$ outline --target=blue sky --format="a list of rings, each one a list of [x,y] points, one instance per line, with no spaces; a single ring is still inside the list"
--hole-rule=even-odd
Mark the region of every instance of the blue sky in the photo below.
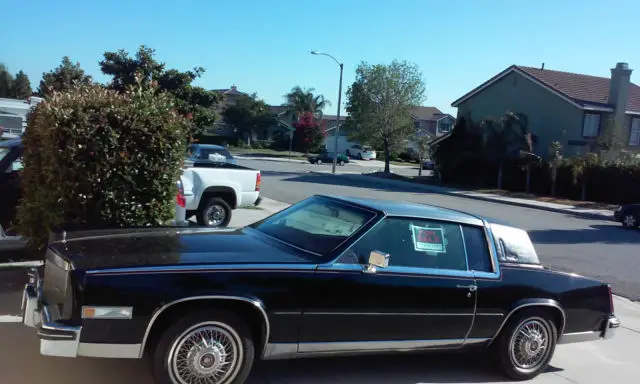
[[[100,73],[98,63],[104,52],[123,48],[133,53],[141,43],[156,49],[157,57],[171,68],[185,69],[202,65],[207,71],[197,84],[210,89],[226,88],[235,83],[241,91],[255,92],[268,103],[281,104],[285,93],[296,85],[314,88],[333,103],[326,113],[335,114],[337,102],[338,67],[330,58],[308,54],[311,49],[326,51],[345,63],[343,92],[353,82],[355,69],[360,62],[387,63],[397,59],[416,63],[422,70],[427,89],[425,104],[454,114],[451,102],[511,64],[538,66],[544,62],[546,68],[608,77],[616,62],[625,61],[636,71],[631,80],[638,84],[640,76],[640,30],[637,26],[640,2],[632,0],[609,2],[592,0],[572,1],[442,0],[328,0],[317,2],[286,0],[254,0],[142,1],[3,0],[0,30],[0,60],[13,72],[25,70],[35,89],[43,73],[57,67],[63,55],[68,55],[98,80],[107,81]]]

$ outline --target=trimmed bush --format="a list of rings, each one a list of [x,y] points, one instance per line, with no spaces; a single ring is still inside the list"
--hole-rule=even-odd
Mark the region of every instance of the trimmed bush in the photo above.
[[[36,246],[45,245],[50,231],[59,227],[90,228],[146,226],[159,225],[174,217],[175,207],[176,182],[181,174],[188,132],[188,120],[175,112],[171,95],[156,92],[153,88],[140,88],[122,93],[105,89],[100,86],[87,86],[62,93],[55,93],[47,100],[39,104],[29,116],[27,130],[24,136],[23,200],[18,208],[18,231]]]

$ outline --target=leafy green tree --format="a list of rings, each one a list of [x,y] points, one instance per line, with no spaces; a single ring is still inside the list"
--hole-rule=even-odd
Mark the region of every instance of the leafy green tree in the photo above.
[[[51,96],[54,91],[58,91],[59,92],[68,90],[76,86],[90,85],[93,81],[91,76],[85,74],[79,63],[73,64],[68,56],[64,56],[62,59],[61,64],[53,70],[47,73],[43,73],[43,77],[39,84],[38,93],[40,96],[45,97]]]
[[[27,75],[21,70],[16,74],[16,75],[11,88],[11,93],[13,98],[20,99],[25,99],[32,95],[33,91],[31,87],[30,81]]]
[[[194,136],[201,132],[205,127],[212,126],[217,118],[213,108],[220,101],[220,97],[216,92],[192,85],[193,81],[202,76],[205,71],[203,67],[197,67],[192,70],[183,72],[175,69],[166,69],[166,64],[159,62],[154,58],[155,50],[142,45],[132,58],[127,51],[122,49],[115,52],[105,52],[103,60],[99,63],[103,73],[112,77],[109,87],[120,92],[125,91],[128,87],[136,85],[138,78],[142,85],[151,84],[158,87],[159,91],[167,91],[176,98],[175,104],[178,112],[192,121],[190,135]]]
[[[351,122],[345,128],[350,127],[349,132],[351,137],[364,142],[371,142],[375,145],[380,145],[384,148],[385,158],[385,173],[390,171],[389,163],[391,150],[409,136],[414,129],[414,123],[410,113],[410,109],[419,105],[424,99],[425,87],[420,70],[416,65],[394,60],[390,65],[370,65],[364,62],[360,64],[356,70],[356,80],[349,88],[347,92],[347,111],[350,115]]]
[[[11,98],[12,92],[13,77],[4,64],[0,63],[0,97],[5,98]]]
[[[251,146],[251,137],[255,132],[268,127],[274,123],[275,119],[268,105],[263,101],[258,99],[256,94],[249,96],[242,96],[237,99],[235,103],[230,105],[222,112],[225,122],[234,128],[238,132],[247,138],[247,144]]]
[[[317,119],[322,119],[322,112],[325,107],[330,106],[330,102],[325,99],[323,95],[313,95],[314,88],[312,88],[305,90],[298,86],[294,86],[291,91],[284,96],[286,101],[285,101],[284,105],[291,114],[299,119],[305,113],[309,112],[315,115]]]

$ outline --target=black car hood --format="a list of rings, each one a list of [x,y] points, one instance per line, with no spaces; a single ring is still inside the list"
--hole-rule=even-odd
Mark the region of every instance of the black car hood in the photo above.
[[[306,263],[310,262],[305,253],[275,241],[251,228],[231,229],[199,229],[156,228],[152,229],[135,229],[71,232],[67,234],[65,240],[59,240],[49,245],[55,252],[72,262],[75,268],[80,270],[127,267],[172,265],[205,264],[290,263]]]

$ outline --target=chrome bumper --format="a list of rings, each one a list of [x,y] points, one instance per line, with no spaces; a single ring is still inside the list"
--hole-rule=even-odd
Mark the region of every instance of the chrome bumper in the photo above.
[[[615,335],[616,331],[620,326],[620,321],[614,316],[612,316],[608,318],[600,336],[601,338],[606,340],[610,339]]]
[[[37,272],[30,272],[30,282],[24,286],[22,301],[22,309],[23,325],[36,329],[40,340],[40,354],[48,356],[75,357],[78,355],[78,350],[80,337],[81,327],[68,326],[57,322],[56,311],[49,308],[43,299],[41,281]]]
[[[561,338],[560,337],[557,344],[566,344],[599,340],[608,340],[615,336],[616,331],[620,326],[619,320],[614,316],[609,316],[604,322],[601,330],[597,331],[593,331],[570,333],[563,334]]]

